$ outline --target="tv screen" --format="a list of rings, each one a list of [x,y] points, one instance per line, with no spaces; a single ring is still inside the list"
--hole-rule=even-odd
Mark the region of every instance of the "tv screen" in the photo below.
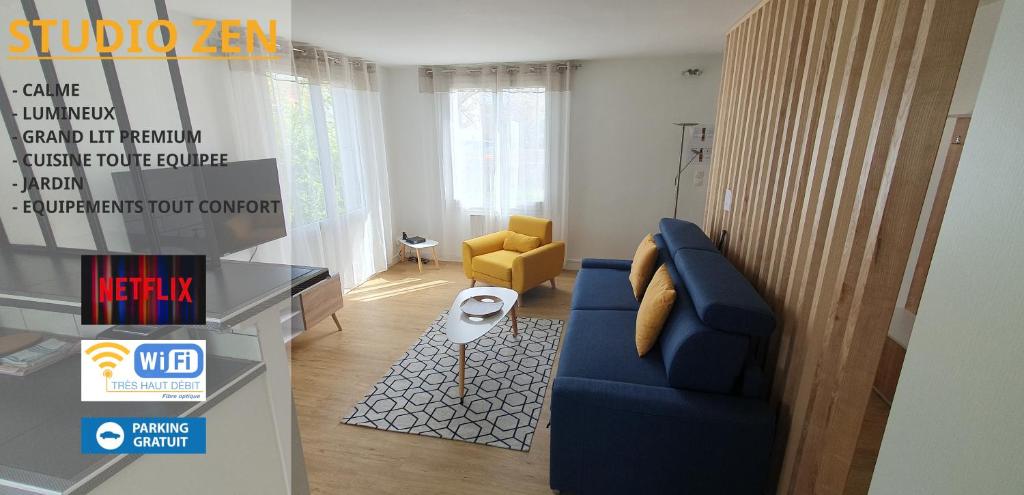
[[[275,158],[228,163],[224,166],[193,170],[173,169],[146,170],[140,173],[142,191],[137,187],[136,178],[128,171],[115,172],[112,176],[118,197],[123,200],[161,201],[167,208],[163,211],[155,211],[147,205],[152,221],[156,245],[155,247],[147,229],[144,215],[137,213],[125,213],[124,218],[132,251],[142,253],[185,254],[204,254],[217,257],[250,248],[266,242],[286,236],[286,230],[276,163]],[[192,201],[192,211],[187,211],[174,205],[181,205],[180,200]]]

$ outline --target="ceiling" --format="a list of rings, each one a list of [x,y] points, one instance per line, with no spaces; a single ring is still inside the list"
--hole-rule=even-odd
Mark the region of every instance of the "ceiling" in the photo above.
[[[292,0],[291,25],[292,40],[317,44],[348,55],[362,57],[384,64],[405,65],[610,58],[723,52],[724,32],[756,4],[755,0]],[[212,4],[219,4],[217,11],[228,7],[234,1],[206,2],[175,0],[169,3],[192,7],[184,10],[211,15]],[[249,1],[243,11],[250,18],[257,17],[256,2]]]

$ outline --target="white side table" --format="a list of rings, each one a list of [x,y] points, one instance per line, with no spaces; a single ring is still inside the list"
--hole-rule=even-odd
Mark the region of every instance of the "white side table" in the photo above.
[[[436,268],[440,269],[435,247],[438,245],[438,241],[428,239],[421,243],[412,243],[402,239],[398,239],[401,245],[399,255],[400,259],[405,259],[406,255],[406,250],[409,248],[414,249],[416,253],[417,263],[420,272],[422,273],[423,270],[422,261],[420,254],[420,249],[431,249],[433,261]]]

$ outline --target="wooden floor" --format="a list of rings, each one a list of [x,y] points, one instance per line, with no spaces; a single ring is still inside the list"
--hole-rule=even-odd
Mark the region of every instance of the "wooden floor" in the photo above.
[[[462,442],[340,424],[340,420],[409,348],[443,310],[447,310],[458,291],[469,286],[459,263],[441,263],[440,271],[430,264],[419,274],[415,263],[400,263],[346,295],[345,306],[338,314],[345,331],[337,332],[330,318],[296,339],[291,346],[293,389],[312,492],[322,494],[403,493],[430,494],[472,493],[477,494],[550,494],[548,479],[550,386],[530,451],[526,453]],[[566,271],[556,280],[557,290],[546,284],[526,293],[519,316],[566,319],[576,272]]]

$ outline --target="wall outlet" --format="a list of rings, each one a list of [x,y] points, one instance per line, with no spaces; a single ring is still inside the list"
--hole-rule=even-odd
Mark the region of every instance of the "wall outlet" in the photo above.
[[[694,187],[700,187],[704,185],[704,181],[705,175],[704,170],[698,169],[694,174]]]

